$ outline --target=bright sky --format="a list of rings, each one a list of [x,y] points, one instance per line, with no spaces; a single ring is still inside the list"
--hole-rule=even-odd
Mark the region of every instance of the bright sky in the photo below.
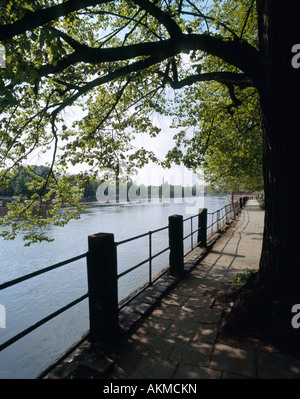
[[[184,167],[175,165],[169,169],[164,169],[157,165],[151,163],[143,168],[135,175],[131,176],[132,180],[139,184],[143,184],[147,186],[152,185],[159,185],[164,182],[168,182],[170,184],[186,186],[191,186],[195,184],[204,184],[203,179],[196,178],[196,175]],[[146,134],[138,133],[135,139],[132,143],[135,147],[153,151],[156,156],[160,159],[163,159],[169,150],[173,148],[173,137],[177,130],[169,127],[172,121],[170,117],[154,116],[153,119],[153,123],[162,129],[160,134],[157,137],[153,138]],[[64,113],[65,123],[69,125],[76,119],[77,120],[85,115],[78,107],[71,107]],[[35,153],[29,162],[41,164],[51,163],[52,157],[52,152],[50,151],[45,154]],[[69,172],[75,174],[89,169],[88,165],[79,165],[74,167],[70,167]],[[197,172],[200,174],[200,170]]]
[[[163,182],[167,182],[171,184],[179,185],[180,184],[184,186],[188,185],[190,186],[196,183],[202,184],[204,182],[196,178],[196,175],[184,167],[175,165],[169,169],[164,169],[157,165],[149,164],[139,171],[137,175],[132,177],[134,181],[147,185],[158,185]],[[170,129],[171,119],[164,117],[166,118],[159,118],[159,122],[158,124],[162,129],[161,133],[155,138],[151,138],[146,134],[141,134],[134,140],[133,144],[138,147],[143,147],[148,150],[152,150],[159,159],[163,159],[166,154],[173,146],[173,137],[176,132],[176,129]]]

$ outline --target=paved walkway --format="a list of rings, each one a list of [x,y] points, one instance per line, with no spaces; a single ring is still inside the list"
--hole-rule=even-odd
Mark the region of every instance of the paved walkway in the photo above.
[[[247,269],[257,269],[261,251],[264,217],[264,212],[260,210],[257,201],[249,200],[238,219],[219,239],[205,258],[173,288],[167,293],[156,307],[133,334],[123,342],[119,349],[108,355],[94,353],[87,357],[69,373],[63,372],[49,375],[45,378],[97,378],[130,379],[225,379],[237,378],[258,379],[300,378],[300,360],[281,353],[272,346],[254,339],[237,342],[221,341],[218,335],[218,325],[224,312],[230,311],[230,304],[221,302],[218,298],[232,289],[232,281],[236,273],[243,272]],[[67,359],[65,364],[72,361]]]

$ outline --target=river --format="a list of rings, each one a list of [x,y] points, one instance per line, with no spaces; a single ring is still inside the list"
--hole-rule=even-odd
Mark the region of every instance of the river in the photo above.
[[[22,238],[18,237],[13,241],[0,241],[0,284],[5,282],[86,252],[88,235],[101,232],[114,233],[116,242],[118,241],[168,225],[168,216],[181,213],[185,218],[195,213],[198,208],[206,207],[210,213],[228,204],[227,196],[206,196],[197,198],[162,202],[158,201],[112,205],[90,204],[79,220],[72,221],[64,227],[49,227],[49,234],[55,238],[55,242],[34,244],[25,248]],[[0,327],[0,345],[21,331],[87,292],[86,260],[82,259],[0,291],[0,310],[5,318],[5,326]],[[0,379],[33,379],[89,329],[88,318],[88,301],[85,300],[21,339],[0,353]],[[118,274],[148,257],[148,237],[118,246]],[[132,273],[119,279],[119,301],[125,297],[147,280],[147,264]],[[153,254],[168,246],[167,230],[153,235]],[[166,253],[153,261],[153,273],[157,272],[168,264],[168,254]],[[185,245],[186,249],[190,245],[188,241]]]

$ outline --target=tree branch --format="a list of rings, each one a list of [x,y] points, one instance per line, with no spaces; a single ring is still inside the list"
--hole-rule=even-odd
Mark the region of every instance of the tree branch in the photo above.
[[[253,8],[254,4],[256,0],[252,0],[252,2],[247,12],[247,13],[243,26],[241,32],[240,37],[241,39],[243,35],[251,12]]]
[[[111,48],[81,48],[81,51],[75,51],[58,62],[56,66],[48,64],[41,67],[38,71],[40,76],[45,76],[49,74],[54,74],[62,71],[69,66],[81,62],[96,64],[127,60],[142,56],[158,56],[162,59],[166,59],[183,51],[199,50],[218,57],[241,70],[248,75],[252,77],[260,76],[260,59],[258,51],[248,43],[235,40],[229,41],[222,40],[221,38],[203,34],[181,34],[181,37],[174,39],[167,39],[163,41],[142,43],[119,47]]]
[[[112,81],[118,78],[129,74],[133,72],[138,72],[164,60],[166,58],[162,54],[149,57],[144,60],[139,61],[120,68],[104,76],[97,78],[81,87],[77,92],[77,93],[67,99],[57,106],[57,108],[51,113],[55,117],[61,111],[68,106],[72,105],[77,99],[89,91],[96,87],[100,86],[104,84]]]
[[[147,0],[132,0],[134,4],[135,4],[141,8],[146,11],[151,15],[156,18],[159,23],[165,26],[170,36],[171,37],[175,38],[182,35],[182,32],[180,28],[177,24],[168,14],[163,11],[153,3]]]
[[[5,25],[0,25],[0,41],[10,39],[17,35],[24,33],[29,30],[32,30],[36,28],[59,18],[60,17],[65,16],[72,12],[91,6],[96,6],[100,4],[104,4],[113,0],[69,0],[60,4],[35,11],[27,13],[24,17],[17,21],[13,23]]]
[[[166,77],[164,72],[157,71],[164,79],[164,83],[169,83],[173,89],[179,89],[193,84],[198,82],[211,81],[215,81],[224,84],[231,89],[233,85],[235,85],[243,88],[250,87],[254,86],[253,82],[251,78],[244,74],[231,72],[217,72],[203,73],[189,76],[179,81],[173,80],[169,77]]]
[[[195,5],[195,4],[188,0],[186,1],[195,9],[197,13],[189,12],[182,12],[183,14],[196,16],[200,17],[204,19],[207,27],[208,32],[209,31],[209,27],[207,21],[208,20],[215,22],[216,22],[216,19],[213,17],[207,16],[202,13]],[[233,37],[237,39],[238,37],[236,33],[225,24],[220,21],[218,21],[218,24],[233,35]]]

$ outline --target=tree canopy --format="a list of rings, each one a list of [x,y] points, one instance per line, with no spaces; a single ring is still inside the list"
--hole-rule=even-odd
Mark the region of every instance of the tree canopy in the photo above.
[[[1,111],[0,132],[0,185],[5,186],[15,176],[16,170],[20,165],[38,161],[46,152],[51,154],[47,176],[40,176],[32,169],[35,178],[30,181],[30,195],[17,198],[10,206],[9,214],[1,222],[5,238],[13,238],[20,229],[29,230],[51,222],[63,224],[73,217],[78,217],[81,208],[77,206],[82,190],[80,182],[87,182],[88,174],[77,175],[76,185],[65,172],[73,165],[88,164],[89,175],[95,176],[101,166],[117,170],[121,162],[126,165],[125,173],[150,161],[159,162],[168,167],[173,163],[183,162],[189,168],[204,167],[207,180],[224,187],[234,187],[244,181],[251,188],[261,188],[261,168],[262,140],[260,131],[257,89],[261,83],[255,0],[206,1],[202,0],[84,0],[34,0],[30,1],[0,0],[0,43],[5,47],[6,59],[5,68],[0,68],[0,107]],[[154,136],[162,134],[151,118],[154,113],[173,116],[176,132],[174,147],[164,160],[158,160],[155,153],[132,146],[132,138],[141,132]],[[47,216],[33,217],[32,209],[46,203],[51,198],[55,198]],[[45,239],[43,234],[35,233],[34,240]],[[186,133],[192,127],[192,135]],[[22,215],[23,223],[17,222]]]

